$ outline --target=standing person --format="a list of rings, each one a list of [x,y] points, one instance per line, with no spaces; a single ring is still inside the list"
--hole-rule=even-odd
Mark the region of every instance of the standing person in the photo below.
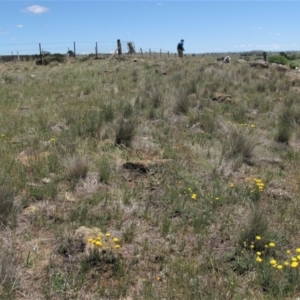
[[[177,48],[177,50],[179,58],[182,58],[183,56],[183,51],[185,51],[184,46],[184,39],[180,39],[182,40],[178,43]]]

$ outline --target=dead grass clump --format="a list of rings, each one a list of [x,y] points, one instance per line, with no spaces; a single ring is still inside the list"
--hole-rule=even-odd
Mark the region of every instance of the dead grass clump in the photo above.
[[[174,101],[175,103],[173,111],[176,114],[187,114],[189,110],[191,105],[190,100],[188,97],[188,95],[184,89],[181,89],[180,91],[175,94],[174,95]]]
[[[254,136],[249,128],[240,128],[232,125],[229,132],[224,139],[222,152],[225,159],[241,159],[242,162],[249,163],[253,155],[254,149],[259,143],[258,142],[257,137]]]
[[[2,174],[0,174],[0,224],[6,225],[8,222],[10,218],[13,211],[14,193],[14,191],[12,183],[10,179]]]
[[[255,245],[256,249],[254,250],[260,251],[264,250],[264,248],[265,242],[259,242],[256,237],[258,236],[260,237],[264,236],[265,238],[268,228],[268,222],[261,211],[257,206],[254,206],[253,210],[251,214],[247,223],[243,226],[239,236],[238,239],[238,245],[243,245],[245,248],[250,247],[252,242],[256,241]]]
[[[135,133],[136,125],[134,121],[130,120],[121,119],[117,125],[115,143],[118,145],[123,145],[127,147],[129,147],[133,138]]]
[[[68,157],[64,162],[64,166],[66,171],[66,175],[69,180],[76,179],[85,178],[87,174],[89,168],[88,167],[87,159],[83,157],[78,155],[73,155],[75,156]]]

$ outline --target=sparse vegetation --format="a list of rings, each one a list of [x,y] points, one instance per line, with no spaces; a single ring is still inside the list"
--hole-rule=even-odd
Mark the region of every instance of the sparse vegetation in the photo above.
[[[140,57],[137,53],[137,62],[125,56],[120,59],[95,59],[88,57],[56,62],[38,66],[32,61],[0,64],[0,166],[0,299],[255,299],[296,299],[299,295],[300,242],[299,231],[299,152],[300,130],[299,73],[285,68],[256,68],[245,62],[236,63],[237,55],[227,64],[217,61],[218,55],[186,56],[183,61],[170,57],[148,56]],[[267,59],[266,53],[260,52],[241,56],[250,61],[263,57]],[[275,56],[268,53],[268,62]]]

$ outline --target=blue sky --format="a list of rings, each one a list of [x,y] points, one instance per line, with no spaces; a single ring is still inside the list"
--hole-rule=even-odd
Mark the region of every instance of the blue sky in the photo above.
[[[227,52],[235,52],[255,50],[274,51],[300,50],[299,29],[299,23],[300,1],[246,1],[242,0],[228,1],[161,1],[101,1],[78,1],[64,0],[40,1],[0,0],[0,56],[18,52],[19,54],[38,53],[40,42],[43,50],[64,53],[69,49],[73,49],[73,42],[76,42],[76,50],[77,54],[95,52],[96,41],[98,45],[98,51],[107,53],[115,50],[117,38],[123,41],[133,41],[137,50],[150,51],[165,51],[175,52],[177,44],[181,38],[185,39],[185,45],[186,53]],[[127,51],[126,43],[122,43],[123,51]]]

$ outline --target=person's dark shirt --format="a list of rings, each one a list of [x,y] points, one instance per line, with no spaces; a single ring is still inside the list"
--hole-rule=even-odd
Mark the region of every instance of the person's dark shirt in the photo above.
[[[185,51],[184,50],[184,43],[183,42],[179,42],[177,46],[177,49]]]

